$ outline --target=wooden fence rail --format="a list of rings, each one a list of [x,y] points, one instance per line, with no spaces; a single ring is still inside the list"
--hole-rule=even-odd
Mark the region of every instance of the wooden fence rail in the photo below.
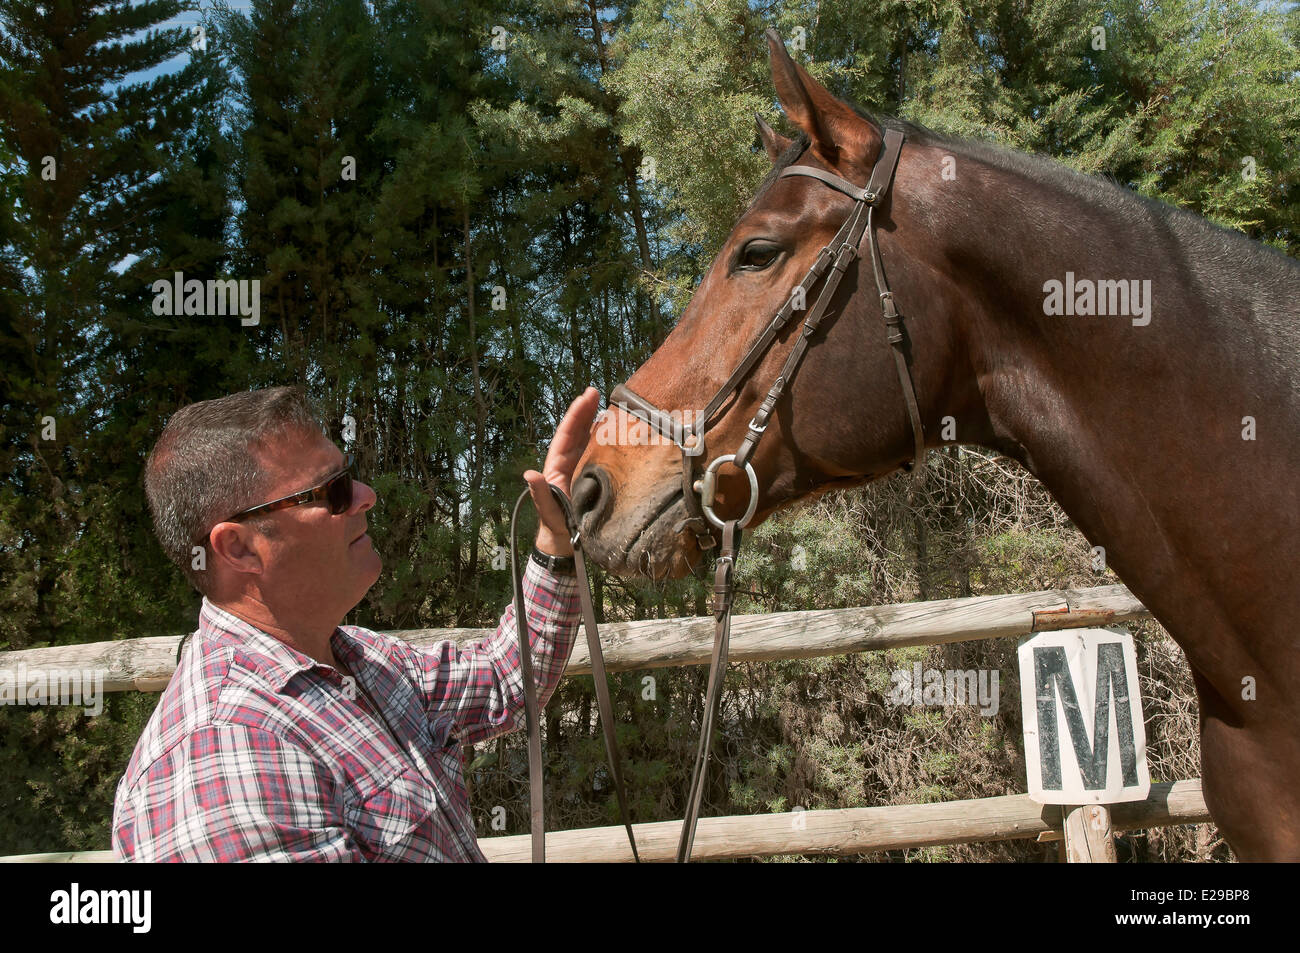
[[[1061,807],[1036,804],[1026,794],[927,804],[700,818],[691,856],[697,860],[721,860],[793,855],[846,855],[984,841],[1035,838],[1041,841],[1060,840],[1063,834]],[[1145,801],[1110,805],[1114,831],[1209,822],[1198,779],[1153,785]],[[554,832],[547,834],[547,857],[549,862],[632,862],[624,828],[610,827]],[[666,863],[674,860],[682,822],[668,821],[633,825],[642,859]],[[531,858],[530,837],[519,835],[480,838],[479,845],[490,862],[527,863]],[[0,859],[0,863],[75,863],[112,861],[111,851],[24,855]]]
[[[1068,589],[842,609],[800,611],[734,616],[729,654],[732,662],[820,657],[874,650],[1024,635],[1049,628],[1114,624],[1150,617],[1145,607],[1123,585]],[[176,635],[43,648],[0,653],[0,672],[23,665],[29,676],[44,670],[103,670],[103,691],[162,691],[174,671],[176,648],[182,636]],[[707,664],[711,654],[714,625],[710,617],[608,623],[599,627],[607,669],[613,671]],[[461,642],[488,637],[492,629],[405,629],[388,633],[423,648],[448,638]],[[585,640],[577,640],[565,675],[590,675],[590,660]]]
[[[730,657],[733,662],[817,657],[893,648],[1026,635],[1050,629],[1117,624],[1151,617],[1143,605],[1121,585],[853,608],[744,615],[733,618]],[[1062,808],[1034,803],[1026,794],[952,802],[700,819],[693,856],[699,859],[738,859],[794,854],[845,855],[983,841],[1034,837],[1043,842],[1069,836]],[[101,671],[104,691],[162,691],[174,671],[179,636],[162,636],[0,653],[0,677],[21,670],[29,679],[43,672]],[[712,648],[713,622],[711,617],[610,623],[599,627],[609,671],[707,664]],[[1152,785],[1147,800],[1110,806],[1113,831],[1209,822],[1199,779]],[[626,862],[632,859],[621,827],[554,832],[548,835],[548,859],[561,862]],[[643,858],[654,861],[673,860],[680,831],[679,820],[634,825]],[[422,648],[447,639],[463,642],[490,636],[491,629],[419,629],[388,633]],[[527,835],[481,838],[484,854],[494,862],[528,862],[531,847]],[[0,857],[0,863],[111,861],[111,851],[91,851]],[[584,641],[577,641],[565,675],[590,674],[590,660]]]

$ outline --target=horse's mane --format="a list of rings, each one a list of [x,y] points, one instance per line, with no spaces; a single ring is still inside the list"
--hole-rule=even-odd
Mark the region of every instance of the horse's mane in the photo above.
[[[1213,284],[1216,273],[1250,271],[1270,276],[1274,294],[1255,286],[1271,302],[1258,317],[1291,338],[1300,328],[1293,318],[1296,281],[1300,278],[1300,262],[1233,229],[1217,225],[1199,215],[1137,193],[1110,177],[1085,174],[1051,157],[1019,151],[996,144],[946,135],[917,123],[887,115],[870,113],[852,102],[848,103],[860,117],[876,126],[903,131],[909,142],[940,147],[957,157],[970,159],[1030,182],[1044,189],[1063,192],[1093,207],[1106,209],[1124,220],[1168,230],[1206,270],[1197,276]],[[782,170],[794,163],[810,144],[808,136],[800,131],[757,188],[751,208],[773,184]],[[1228,289],[1214,289],[1224,294]]]
[[[875,116],[853,104],[849,104],[861,117],[875,125],[898,129],[916,143],[940,146],[952,152],[1050,188],[1061,190],[1091,205],[1119,210],[1123,217],[1155,219],[1166,226],[1186,243],[1213,257],[1233,258],[1250,249],[1259,265],[1266,268],[1272,262],[1279,278],[1286,273],[1293,282],[1300,263],[1277,249],[1254,240],[1237,230],[1220,226],[1197,214],[1140,194],[1110,176],[1086,174],[1050,156],[1019,151],[992,143],[944,135],[919,124],[889,116]]]

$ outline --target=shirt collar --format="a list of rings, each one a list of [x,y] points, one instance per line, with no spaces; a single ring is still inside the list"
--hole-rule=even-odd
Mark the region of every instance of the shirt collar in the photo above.
[[[274,636],[209,601],[206,595],[202,601],[199,625],[200,636],[215,645],[233,648],[241,665],[261,674],[277,692],[281,691],[295,675],[314,670],[328,673],[336,670],[307,656]],[[336,627],[331,637],[331,650],[350,667],[360,651],[340,628]]]

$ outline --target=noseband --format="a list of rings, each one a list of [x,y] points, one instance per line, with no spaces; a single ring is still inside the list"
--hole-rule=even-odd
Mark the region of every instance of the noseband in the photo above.
[[[806,165],[789,166],[779,176],[808,176],[855,199],[854,208],[831,242],[822,249],[809,271],[720,388],[689,424],[682,424],[623,384],[614,388],[609,403],[643,421],[679,448],[683,459],[682,493],[689,516],[674,526],[674,534],[690,527],[702,550],[718,544],[709,525],[722,530],[725,524],[713,511],[717,469],[726,462],[745,472],[749,483],[749,503],[737,526],[742,529],[753,518],[758,502],[758,480],[750,462],[778,400],[792,378],[852,261],[858,256],[861,239],[866,234],[889,343],[892,347],[914,438],[914,457],[904,468],[910,470],[924,459],[924,433],[905,350],[900,317],[885,279],[875,234],[873,214],[889,193],[905,136],[892,128],[884,132],[883,148],[866,187],[861,189],[838,175]],[[695,476],[694,460],[705,455],[705,435],[724,404],[731,398],[780,332],[805,305],[806,298],[823,276],[827,278],[794,346],[772,387],[749,423],[748,430],[735,453],[718,456],[709,463],[700,479]]]

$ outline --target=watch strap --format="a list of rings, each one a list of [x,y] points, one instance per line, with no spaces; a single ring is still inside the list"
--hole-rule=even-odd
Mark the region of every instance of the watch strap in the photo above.
[[[543,568],[555,574],[573,576],[577,576],[575,561],[572,556],[557,556],[543,553],[534,546],[530,555],[530,559]]]

